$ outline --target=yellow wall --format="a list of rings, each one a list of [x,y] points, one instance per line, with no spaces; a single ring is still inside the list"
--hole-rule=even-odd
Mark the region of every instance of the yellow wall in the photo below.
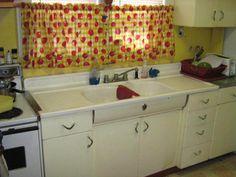
[[[16,19],[16,10],[12,8],[4,8],[0,9],[0,47],[4,47],[5,52],[7,52],[7,50],[11,50],[13,48],[17,48],[17,36]]]
[[[198,45],[204,47],[206,53],[222,53],[223,44],[224,30],[223,28],[184,28],[185,34],[182,38],[178,36],[178,28],[176,25],[175,30],[176,54],[174,58],[170,62],[178,62],[184,59],[193,57],[195,52],[194,48]],[[0,9],[0,46],[4,46],[5,50],[17,47],[17,43],[16,20],[16,14],[15,9]],[[77,72],[82,69],[75,68],[59,69],[49,69],[30,69],[24,70],[25,77],[29,77],[41,75],[47,75],[67,73],[73,72]],[[157,64],[165,63],[169,63],[171,59],[161,59]],[[126,66],[130,66],[134,63],[126,65]],[[119,65],[114,67],[120,67]]]

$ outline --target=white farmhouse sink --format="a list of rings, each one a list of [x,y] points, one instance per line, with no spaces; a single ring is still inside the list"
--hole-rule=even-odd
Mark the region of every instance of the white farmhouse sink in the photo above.
[[[82,95],[89,101],[93,103],[106,103],[116,101],[118,101],[116,94],[117,88],[119,84],[127,87],[137,93],[141,96],[154,96],[167,93],[173,92],[174,90],[156,81],[144,80],[133,80],[135,81],[130,81],[123,83],[118,83],[120,82],[115,83],[98,85],[89,87],[81,90]]]
[[[97,86],[92,86],[83,90],[81,90],[82,95],[89,101],[95,103],[105,103],[109,102],[116,101],[118,100],[116,96],[117,85],[95,85]]]
[[[137,80],[135,81],[129,81],[127,84],[128,87],[134,91],[138,93],[142,96],[153,96],[168,93],[173,92],[174,90],[165,85],[160,83],[156,81],[144,80]]]

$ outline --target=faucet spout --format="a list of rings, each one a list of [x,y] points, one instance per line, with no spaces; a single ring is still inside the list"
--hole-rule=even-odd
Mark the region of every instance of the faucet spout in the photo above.
[[[114,74],[114,77],[111,79],[110,80],[108,75],[104,75],[104,83],[116,82],[121,81],[127,81],[128,79],[128,73],[132,71],[135,71],[135,79],[138,79],[138,68],[137,67],[130,69],[119,74]]]
[[[117,75],[120,76],[125,75],[132,71],[138,72],[138,68],[136,68],[138,67],[132,68]]]

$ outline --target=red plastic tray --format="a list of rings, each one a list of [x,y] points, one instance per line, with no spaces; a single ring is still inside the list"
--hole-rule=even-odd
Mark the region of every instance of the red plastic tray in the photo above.
[[[222,64],[219,66],[215,68],[210,68],[212,69],[199,67],[197,66],[192,64],[193,60],[191,59],[187,59],[182,61],[181,62],[181,72],[184,73],[191,75],[194,75],[201,78],[214,78],[219,76],[223,76],[221,74],[225,69],[227,66]]]

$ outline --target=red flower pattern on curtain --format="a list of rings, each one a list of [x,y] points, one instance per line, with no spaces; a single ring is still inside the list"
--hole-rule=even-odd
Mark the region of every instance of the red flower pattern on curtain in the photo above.
[[[23,60],[25,68],[49,67],[50,68],[61,68],[73,66],[89,66],[95,56],[101,64],[108,63],[116,63],[130,61],[157,60],[161,57],[168,57],[174,55],[173,9],[173,6],[136,6],[126,5],[121,7],[117,6],[110,6],[90,4],[66,4],[68,5],[57,4],[23,3],[21,7],[22,8],[23,50]]]

